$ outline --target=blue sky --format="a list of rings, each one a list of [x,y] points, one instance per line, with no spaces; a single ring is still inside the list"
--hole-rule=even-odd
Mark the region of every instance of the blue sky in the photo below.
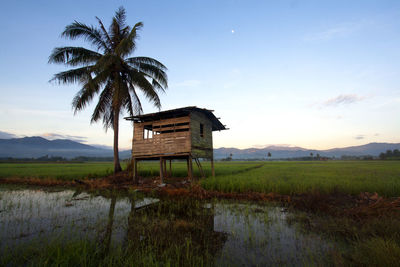
[[[74,116],[71,106],[72,97],[79,89],[79,85],[61,86],[48,83],[54,73],[65,70],[64,66],[46,64],[53,47],[68,45],[87,45],[82,42],[62,39],[60,35],[66,25],[76,20],[89,24],[96,24],[95,15],[108,25],[116,9],[121,5],[126,8],[128,24],[132,25],[139,21],[144,23],[135,55],[151,56],[168,66],[169,86],[167,93],[161,96],[163,110],[193,105],[215,110],[216,115],[231,130],[214,133],[214,147],[257,147],[272,144],[285,144],[320,149],[364,144],[370,142],[400,142],[400,1],[337,1],[233,1],[8,1],[2,4],[0,55],[0,137],[6,133],[17,136],[41,135],[50,138],[69,137],[91,144],[112,145],[112,131],[105,132],[101,124],[89,124],[93,105]],[[133,127],[127,122],[121,122],[120,135],[120,148],[129,148]],[[145,113],[157,111],[146,102],[144,109]]]

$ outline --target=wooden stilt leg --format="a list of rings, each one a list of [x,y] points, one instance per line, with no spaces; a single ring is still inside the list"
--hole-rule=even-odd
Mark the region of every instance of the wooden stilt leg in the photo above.
[[[200,162],[198,158],[196,158],[194,159],[196,163],[201,174],[202,178],[205,178],[205,174],[204,173]]]
[[[188,175],[188,179],[190,179],[189,175],[190,177],[189,172],[189,156],[187,159],[187,167]]]
[[[165,177],[168,177],[168,174],[166,166],[166,159],[164,159],[163,162],[164,171]]]
[[[164,158],[160,157],[160,179],[162,184],[164,181],[164,172],[163,159]]]
[[[190,154],[188,157],[188,176],[190,181],[194,180],[193,179],[193,170],[192,161],[192,157]]]
[[[172,161],[170,158],[169,163],[169,176],[172,177]]]
[[[214,162],[213,157],[212,156],[211,159],[211,165],[212,177],[216,178],[215,177]]]
[[[133,179],[135,184],[138,184],[138,179],[139,181],[138,177],[137,162],[138,160],[135,158],[134,158],[132,163],[133,173]]]
[[[132,163],[132,178],[135,183],[136,178],[135,173],[135,158],[132,158],[131,165]]]

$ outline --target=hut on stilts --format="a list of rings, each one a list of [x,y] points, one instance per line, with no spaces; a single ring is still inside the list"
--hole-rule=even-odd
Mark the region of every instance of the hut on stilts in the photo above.
[[[188,179],[193,180],[193,167],[192,162],[194,160],[199,169],[202,176],[205,176],[199,159],[210,159],[212,175],[215,177],[213,151],[212,132],[217,131],[226,130],[226,128],[213,113],[213,110],[204,109],[193,106],[175,109],[159,112],[128,117],[125,119],[133,121],[134,126],[132,144],[132,155],[133,177],[136,182],[138,180],[137,165],[138,161],[145,160],[159,160],[160,164],[160,178],[162,183],[167,175],[171,175],[171,161],[175,159],[187,159]],[[167,161],[169,161],[169,171],[167,171]]]

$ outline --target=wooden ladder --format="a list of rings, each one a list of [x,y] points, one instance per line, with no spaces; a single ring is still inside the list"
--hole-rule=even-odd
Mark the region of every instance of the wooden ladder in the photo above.
[[[200,162],[198,158],[194,158],[197,165],[201,174],[202,178],[205,178],[205,175]]]

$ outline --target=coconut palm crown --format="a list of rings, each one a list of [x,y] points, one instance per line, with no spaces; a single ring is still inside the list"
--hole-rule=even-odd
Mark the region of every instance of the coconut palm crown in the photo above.
[[[166,67],[155,59],[147,57],[130,57],[135,50],[138,32],[143,26],[142,22],[135,24],[132,28],[126,24],[126,13],[124,8],[120,7],[115,14],[107,31],[100,19],[96,17],[99,27],[90,26],[76,21],[66,27],[61,36],[73,40],[81,37],[96,49],[92,50],[82,47],[55,47],[49,58],[49,63],[64,64],[74,68],[55,74],[51,80],[64,84],[80,83],[81,89],[73,99],[72,104],[75,114],[86,107],[96,95],[100,96],[91,118],[91,123],[101,120],[106,130],[110,127],[114,130],[114,173],[121,171],[118,152],[118,139],[119,117],[121,113],[127,112],[130,117],[143,112],[141,101],[138,96],[138,90],[156,107],[160,109],[161,105],[158,93],[166,90],[168,86],[167,82]]]

